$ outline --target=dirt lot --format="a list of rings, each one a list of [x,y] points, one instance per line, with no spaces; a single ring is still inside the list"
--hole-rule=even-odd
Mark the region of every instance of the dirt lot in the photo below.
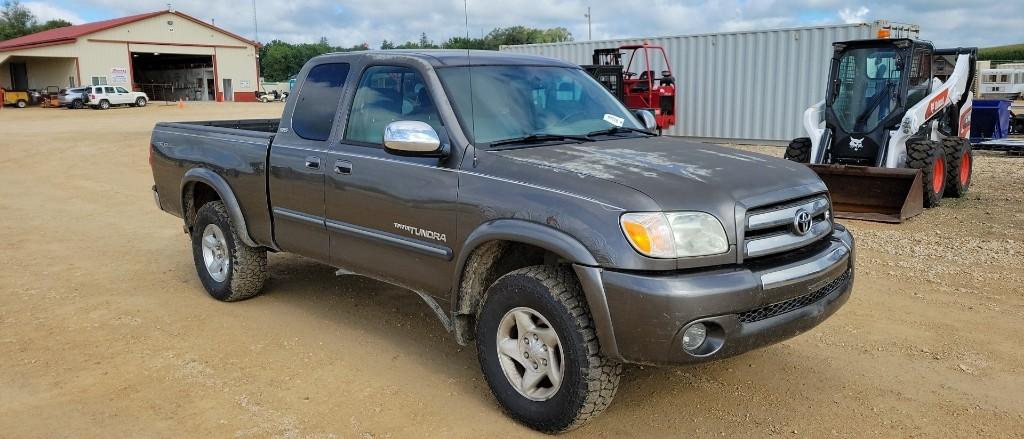
[[[152,105],[143,109],[83,110],[3,109],[0,118],[0,437],[495,437],[504,432],[524,437],[533,434],[502,415],[480,376],[473,349],[459,349],[416,295],[359,277],[336,277],[331,268],[289,255],[271,255],[271,281],[263,297],[227,305],[208,298],[195,275],[187,237],[181,233],[181,220],[156,210],[150,193],[151,177],[147,161],[148,134],[155,121],[279,117],[279,104],[193,104],[184,109]],[[834,318],[799,338],[739,357],[699,367],[660,369],[629,367],[610,410],[570,437],[763,436],[810,437],[1003,437],[1024,435],[1024,272],[1020,269],[1024,251],[1024,158],[978,155],[972,194],[897,226],[847,221],[859,241],[857,284],[851,300]],[[759,149],[780,156],[780,148]]]

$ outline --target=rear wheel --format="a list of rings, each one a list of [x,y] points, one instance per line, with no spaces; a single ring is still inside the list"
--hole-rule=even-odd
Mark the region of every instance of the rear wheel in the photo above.
[[[241,300],[255,296],[261,291],[267,278],[267,255],[265,249],[249,247],[240,240],[235,229],[231,224],[227,209],[222,201],[214,201],[203,205],[197,213],[192,233],[193,255],[197,273],[204,287],[211,296],[218,300],[228,302]]]
[[[945,196],[955,198],[959,198],[965,195],[969,188],[971,181],[973,172],[973,154],[970,142],[966,139],[958,138],[948,138],[943,141],[947,166]]]
[[[945,151],[941,142],[923,140],[907,143],[907,164],[909,168],[922,170],[922,178],[924,207],[929,208],[934,207],[940,204],[946,187],[946,166]]]
[[[784,157],[789,160],[801,163],[809,163],[810,159],[811,141],[809,138],[804,137],[802,138],[797,138],[790,142],[786,149]]]
[[[24,100],[18,100],[16,103],[17,108],[26,108],[27,104],[28,103]]]
[[[110,108],[110,104],[109,101],[105,100],[101,100],[99,103],[98,108],[102,110],[106,110]]]
[[[509,416],[533,429],[550,433],[572,430],[602,412],[610,403],[618,386],[622,368],[620,363],[602,356],[587,305],[577,279],[571,270],[564,267],[534,266],[517,270],[500,277],[488,290],[477,320],[476,336],[479,361],[485,378],[493,394]]]

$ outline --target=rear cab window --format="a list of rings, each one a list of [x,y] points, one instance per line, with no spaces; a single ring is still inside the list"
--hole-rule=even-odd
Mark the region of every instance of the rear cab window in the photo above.
[[[325,141],[329,138],[346,79],[348,75],[350,67],[349,63],[324,63],[311,68],[299,91],[291,122],[293,132],[300,137],[308,140]]]

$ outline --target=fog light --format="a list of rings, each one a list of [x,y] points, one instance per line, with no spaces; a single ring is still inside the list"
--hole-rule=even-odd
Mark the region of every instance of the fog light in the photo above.
[[[686,328],[683,334],[682,341],[683,348],[687,351],[693,351],[701,347],[706,339],[707,329],[705,325],[701,323],[696,323]]]

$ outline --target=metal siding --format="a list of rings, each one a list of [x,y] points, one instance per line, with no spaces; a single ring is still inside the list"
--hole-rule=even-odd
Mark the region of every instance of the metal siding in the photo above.
[[[677,83],[677,124],[665,133],[670,135],[717,139],[785,142],[804,135],[801,121],[804,110],[823,98],[832,51],[832,42],[873,38],[881,23],[857,24],[729,33],[507,46],[499,50],[546,56],[577,64],[592,64],[592,50],[646,42],[663,46],[670,60]],[[892,28],[894,36],[916,37],[917,27],[894,23],[884,23]],[[652,64],[653,69],[660,70],[656,64]]]

